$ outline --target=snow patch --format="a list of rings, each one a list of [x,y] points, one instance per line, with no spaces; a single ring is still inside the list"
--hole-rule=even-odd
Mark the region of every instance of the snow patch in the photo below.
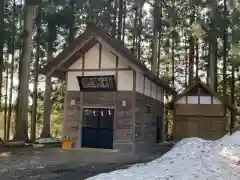
[[[57,143],[61,142],[59,140],[51,138],[39,138],[41,139],[37,139],[36,142],[40,144],[46,144]]]
[[[171,150],[160,158],[144,164],[137,164],[132,166],[127,169],[118,170],[107,173],[101,174],[87,179],[90,180],[204,180],[208,179],[215,180],[240,180],[240,131],[231,135],[227,135],[220,139],[215,141],[209,141],[198,138],[188,138],[181,141],[174,146],[172,150]]]

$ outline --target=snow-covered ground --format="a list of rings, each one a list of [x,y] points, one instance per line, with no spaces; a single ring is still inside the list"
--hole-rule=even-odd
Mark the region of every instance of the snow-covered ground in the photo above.
[[[216,141],[208,141],[198,138],[191,138],[185,139],[176,144],[173,149],[160,158],[145,164],[137,164],[126,169],[118,170],[88,178],[88,180],[240,180],[240,131],[230,136],[227,135],[220,139]]]

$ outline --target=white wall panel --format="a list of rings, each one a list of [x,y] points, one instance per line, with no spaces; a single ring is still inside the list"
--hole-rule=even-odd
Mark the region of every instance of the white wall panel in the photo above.
[[[136,75],[136,91],[142,94],[143,94],[144,88],[144,76],[140,73],[137,72]]]
[[[150,98],[151,94],[151,81],[147,78],[145,78],[145,82],[144,95],[149,96]]]
[[[80,57],[77,61],[70,66],[69,69],[82,69],[83,61],[82,57]]]
[[[161,92],[161,97],[163,103],[164,101],[164,90],[161,86],[160,88]]]
[[[200,96],[200,104],[211,104],[211,96]]]
[[[128,68],[129,66],[129,65],[123,57],[120,57],[118,63],[118,68],[120,69],[123,68],[121,69],[125,68]]]
[[[82,76],[82,72],[78,71],[79,72],[68,72],[67,75],[67,90],[70,91],[80,91],[80,89],[78,81],[77,76]]]
[[[156,98],[157,100],[162,102],[163,98],[162,100],[162,96],[161,87],[156,86],[158,87],[156,87],[157,93],[157,97]]]
[[[118,64],[118,68],[128,68],[130,64],[131,68],[132,66],[134,70],[139,71],[139,68],[133,63],[128,60],[113,48],[100,37],[97,37],[97,38],[102,44],[105,48],[105,49],[109,49],[107,50],[111,51],[118,56],[119,60]]]
[[[116,56],[112,53],[104,46],[102,48],[101,66],[101,68],[116,68]]]
[[[156,87],[157,87],[155,83],[152,83],[151,88],[151,96],[153,99],[157,99],[156,91]]]
[[[97,44],[91,48],[85,55],[85,59],[84,68],[87,69],[98,69],[99,67],[99,44]]]
[[[187,104],[186,97],[187,96],[185,96],[181,97],[178,101],[177,99],[176,104]]]
[[[218,98],[214,97],[213,98],[213,104],[222,104],[222,103]]]
[[[187,104],[198,104],[198,96],[187,96]]]
[[[132,91],[133,89],[133,71],[118,71],[118,90],[121,91]]]

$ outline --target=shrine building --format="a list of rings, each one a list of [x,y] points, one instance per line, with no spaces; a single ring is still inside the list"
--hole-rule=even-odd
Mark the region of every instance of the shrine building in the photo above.
[[[64,111],[64,135],[73,139],[73,148],[85,147],[92,148],[115,149],[124,152],[131,152],[144,151],[160,142],[164,140],[164,93],[176,94],[176,92],[166,83],[155,75],[130,51],[125,47],[122,42],[117,40],[112,37],[101,28],[95,25],[89,25],[87,30],[69,44],[61,53],[49,62],[43,70],[44,74],[47,76],[57,77],[66,80],[66,85]]]

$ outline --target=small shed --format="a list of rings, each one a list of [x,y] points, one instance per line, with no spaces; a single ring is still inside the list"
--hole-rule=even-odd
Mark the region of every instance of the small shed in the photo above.
[[[214,140],[220,138],[227,133],[228,118],[227,115],[227,110],[235,111],[235,107],[217,93],[211,90],[208,86],[203,83],[197,78],[193,83],[186,88],[182,93],[175,97],[172,101],[168,103],[167,108],[173,111],[173,139],[181,139],[191,137],[197,137],[209,140]]]

